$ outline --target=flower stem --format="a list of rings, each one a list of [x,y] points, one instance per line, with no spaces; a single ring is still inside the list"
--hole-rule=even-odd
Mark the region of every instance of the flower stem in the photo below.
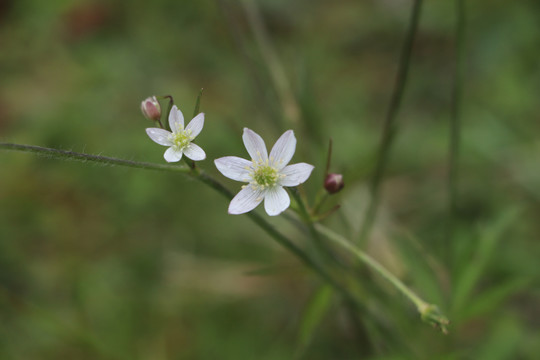
[[[459,170],[458,166],[460,139],[461,117],[461,107],[463,88],[464,66],[465,40],[465,5],[463,0],[456,0],[456,39],[454,81],[452,92],[452,98],[450,124],[449,155],[449,171],[448,175],[449,219],[447,234],[443,251],[450,257],[450,264],[452,261],[452,251],[448,247],[451,243],[458,212],[458,180]]]
[[[102,156],[55,149],[36,146],[7,143],[0,143],[0,149],[27,152],[56,159],[99,163],[109,165],[114,165],[151,170],[178,172],[184,173],[191,176],[214,189],[228,199],[233,199],[233,194],[219,182],[200,169],[190,169],[186,167],[139,162]],[[344,238],[321,225],[310,223],[314,229],[342,247],[353,253],[357,257],[392,283],[416,305],[424,320],[429,322],[438,327],[445,333],[448,322],[438,311],[436,306],[425,302],[421,299],[398,279],[381,265],[369,256],[352,245]],[[248,216],[251,220],[281,245],[291,252],[325,281],[329,284],[346,299],[362,310],[364,307],[357,297],[335,279],[328,271],[288,238],[280,232],[266,220],[255,212],[249,212]],[[304,207],[304,217],[309,215]]]
[[[98,155],[93,155],[89,154],[43,147],[38,146],[7,143],[0,143],[0,149],[33,153],[42,156],[54,159],[88,162],[93,162],[107,165],[118,166],[123,166],[151,170],[181,172],[185,173],[189,172],[189,168],[180,166],[175,166],[133,161]]]
[[[303,221],[306,225],[308,229],[310,235],[315,245],[316,253],[317,258],[322,259],[325,255],[330,258],[337,263],[341,265],[341,261],[333,254],[332,249],[328,248],[324,242],[321,239],[320,234],[316,230],[314,226],[315,220],[314,216],[311,214],[306,205],[306,203],[297,188],[288,188],[289,192],[294,199],[298,207],[298,214]]]
[[[201,88],[197,97],[195,105],[193,114],[193,118],[194,118],[199,114],[200,110],[200,105],[203,92],[203,90],[205,89]]]
[[[291,252],[325,281],[349,301],[353,302],[358,308],[363,309],[363,305],[357,300],[359,299],[332,277],[328,271],[318,263],[311,258],[300,248],[284,235],[277,230],[265,219],[255,212],[250,212],[245,214],[256,224],[277,242]],[[224,196],[229,200],[233,198],[234,194],[232,193],[219,182],[201,170],[193,175],[196,179],[209,186]]]
[[[230,200],[234,195],[220,183],[198,168],[192,169],[182,166],[163,165],[143,162],[139,162],[97,155],[93,155],[37,146],[8,143],[0,143],[0,149],[32,153],[54,159],[79,161],[86,162],[93,162],[102,164],[123,166],[148,170],[155,170],[177,172],[188,174],[196,179],[209,186]],[[356,297],[340,284],[320,265],[312,259],[300,248],[285,236],[274,228],[274,227],[258,214],[254,212],[247,213],[249,218],[281,245],[291,252],[310,268],[339,292],[347,299],[354,302],[358,308],[362,308]]]
[[[393,144],[397,128],[395,120],[400,108],[408,75],[411,55],[414,41],[417,31],[420,15],[422,0],[415,0],[411,15],[409,27],[401,53],[399,67],[391,99],[383,127],[383,131],[379,148],[375,172],[370,185],[371,198],[366,212],[363,221],[360,233],[360,245],[363,246],[370,234],[375,218],[380,200],[380,188],[387,165],[391,148]]]
[[[300,111],[290,83],[288,79],[283,66],[279,59],[275,49],[269,38],[265,25],[257,5],[255,1],[251,0],[243,0],[241,1],[247,16],[248,23],[254,36],[262,58],[268,69],[270,77],[280,101],[285,117],[290,123],[291,126],[298,126],[300,119]]]
[[[324,235],[333,242],[351,253],[370,268],[375,271],[387,280],[398,290],[404,295],[415,305],[423,320],[439,328],[443,333],[447,333],[447,327],[449,323],[445,316],[441,314],[436,305],[430,304],[423,300],[399,279],[378,262],[366,253],[356,247],[345,238],[320,224],[314,224],[315,227],[318,232]]]
[[[174,166],[132,161],[97,155],[92,155],[88,154],[29,145],[24,145],[8,143],[0,143],[0,149],[34,153],[41,156],[45,156],[53,159],[81,161],[86,162],[94,162],[109,165],[116,165],[151,170],[156,170],[178,172],[189,174],[220,193],[229,200],[233,198],[233,194],[220,183],[201,170],[195,170],[182,166]],[[277,230],[257,213],[251,212],[247,216],[266,232],[275,240],[290,251],[332,285],[339,291],[341,286],[334,281],[326,271],[306,255],[305,252]],[[341,288],[342,292],[346,290]]]
[[[167,111],[165,117],[166,122],[165,120],[166,127],[163,129],[170,131],[171,131],[169,123],[167,120],[170,114],[170,112],[174,103],[174,100],[172,96],[170,95],[166,95],[162,96],[162,98],[170,100],[169,101],[167,108]]]

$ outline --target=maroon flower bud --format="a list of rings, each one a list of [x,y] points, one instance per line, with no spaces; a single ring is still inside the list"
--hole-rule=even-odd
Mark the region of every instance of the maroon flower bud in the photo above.
[[[154,121],[156,121],[160,120],[161,116],[161,109],[160,105],[155,96],[151,96],[153,97],[149,97],[143,101],[142,100],[141,106],[141,110],[144,116],[148,119]]]
[[[324,188],[326,189],[328,193],[333,194],[334,194],[340,191],[344,186],[343,176],[341,174],[329,173],[326,177],[324,183]]]

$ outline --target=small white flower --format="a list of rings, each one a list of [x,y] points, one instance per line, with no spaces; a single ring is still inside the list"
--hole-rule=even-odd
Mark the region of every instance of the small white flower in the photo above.
[[[251,211],[264,200],[265,211],[271,216],[278,215],[289,207],[290,199],[284,187],[296,186],[306,181],[315,167],[306,163],[287,165],[294,154],[296,145],[296,139],[292,130],[286,131],[276,142],[268,156],[266,146],[263,139],[252,130],[244,128],[243,137],[243,142],[252,160],[250,161],[234,156],[222,157],[214,161],[217,168],[225,176],[234,180],[249,183],[232,199],[228,210],[229,214],[241,214]]]
[[[169,124],[172,132],[158,128],[147,128],[146,131],[149,137],[155,142],[161,145],[170,147],[164,152],[164,157],[167,162],[177,162],[181,159],[183,154],[192,160],[197,161],[206,159],[206,155],[203,149],[192,142],[201,131],[204,125],[204,113],[199,114],[184,128],[184,118],[182,113],[175,104],[171,110],[169,116]]]

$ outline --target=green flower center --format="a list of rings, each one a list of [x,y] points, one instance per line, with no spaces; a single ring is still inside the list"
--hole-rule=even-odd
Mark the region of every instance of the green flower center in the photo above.
[[[174,146],[181,150],[185,149],[190,143],[192,139],[190,135],[191,135],[191,131],[189,130],[186,131],[182,130],[177,133],[172,134],[174,135],[172,140],[174,144]]]
[[[263,165],[256,168],[252,176],[256,184],[263,188],[267,187],[271,187],[277,184],[277,182],[279,175],[277,170],[271,166],[267,165]]]

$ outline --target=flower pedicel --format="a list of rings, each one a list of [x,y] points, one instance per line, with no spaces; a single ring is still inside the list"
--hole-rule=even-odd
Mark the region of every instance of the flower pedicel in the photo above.
[[[306,181],[315,166],[305,163],[287,165],[294,154],[296,146],[296,139],[292,130],[286,131],[277,141],[271,151],[269,156],[263,139],[252,130],[244,127],[243,138],[244,144],[252,160],[247,160],[233,156],[222,157],[214,161],[216,166],[221,173],[230,179],[247,183],[231,202],[227,211],[231,214],[241,214],[251,211],[264,200],[265,211],[271,216],[278,215],[289,207],[290,199],[284,187],[296,186]]]

